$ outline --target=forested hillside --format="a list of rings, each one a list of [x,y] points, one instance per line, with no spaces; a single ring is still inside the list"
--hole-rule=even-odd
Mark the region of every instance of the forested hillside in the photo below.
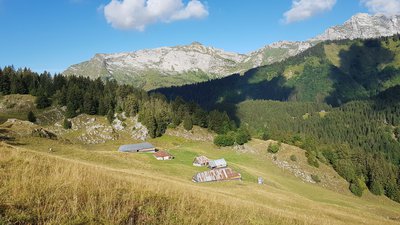
[[[129,116],[134,116],[138,115],[139,120],[148,128],[150,137],[158,137],[163,135],[168,126],[175,127],[183,123],[186,130],[191,130],[194,124],[206,128],[219,133],[236,132],[236,125],[231,121],[226,112],[214,111],[208,112],[202,109],[198,104],[186,102],[179,98],[170,101],[164,96],[160,94],[149,94],[143,90],[137,89],[129,85],[119,85],[114,81],[108,81],[104,84],[100,79],[94,80],[83,77],[56,75],[52,76],[48,73],[37,74],[28,69],[20,69],[16,70],[11,66],[0,69],[0,91],[1,95],[15,94],[30,94],[37,97],[35,103],[37,108],[45,108],[52,105],[56,107],[66,106],[65,118],[71,118],[83,113],[91,115],[105,115],[111,123],[116,112],[124,112]]]
[[[247,71],[244,76],[236,75],[218,80],[179,87],[161,89],[157,91],[169,97],[182,96],[184,99],[194,101],[209,109],[225,109],[243,127],[249,128],[253,136],[265,139],[272,139],[299,146],[307,150],[306,154],[310,165],[318,166],[322,163],[329,164],[350,183],[349,189],[357,195],[361,195],[364,188],[368,188],[373,193],[379,195],[384,194],[394,200],[400,201],[400,82],[400,45],[399,34],[393,37],[365,40],[354,40],[332,41],[321,43],[306,51],[285,61]]]
[[[41,108],[52,106],[66,106],[66,117],[73,117],[83,113],[94,115],[106,115],[111,122],[115,112],[125,112],[131,116],[138,115],[139,120],[148,128],[151,137],[159,137],[165,132],[168,126],[175,127],[182,123],[185,129],[190,130],[195,125],[206,128],[219,134],[213,142],[220,146],[226,146],[246,143],[250,138],[248,131],[255,137],[266,139],[272,139],[295,145],[305,149],[309,164],[317,167],[322,163],[330,164],[344,178],[348,181],[350,190],[357,195],[362,195],[363,190],[367,188],[373,193],[379,195],[384,194],[394,200],[400,201],[400,97],[400,44],[399,35],[394,37],[369,40],[338,41],[322,43],[294,57],[282,62],[248,71],[244,76],[235,75],[222,79],[198,84],[159,90],[150,93],[125,85],[119,85],[111,80],[104,83],[99,79],[93,81],[88,78],[34,73],[27,69],[16,70],[12,67],[0,68],[0,91],[3,95],[12,94],[29,94],[37,96],[36,107]]]
[[[351,184],[351,191],[358,195],[362,195],[362,189],[366,185],[372,193],[379,195],[385,194],[394,200],[399,201],[399,187],[400,175],[399,171],[400,157],[400,104],[379,97],[373,101],[352,101],[336,109],[324,104],[299,103],[293,102],[279,102],[259,100],[246,101],[238,105],[238,116],[243,124],[250,128],[254,135],[296,145],[308,151],[306,153],[310,164],[318,167],[321,162],[332,165],[335,170]],[[396,86],[397,96],[400,96],[400,88]]]
[[[377,39],[330,41],[319,44],[298,55],[281,62],[247,71],[244,76],[236,75],[217,80],[178,87],[159,89],[155,91],[165,94],[168,97],[181,96],[187,100],[192,100],[205,107],[212,108],[219,106],[234,105],[248,99],[261,99],[309,102],[323,102],[337,106],[353,100],[367,99],[389,88],[400,84],[400,43],[399,36],[395,36]]]

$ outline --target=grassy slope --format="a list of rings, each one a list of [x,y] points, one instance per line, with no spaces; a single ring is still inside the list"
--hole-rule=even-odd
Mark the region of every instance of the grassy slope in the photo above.
[[[36,109],[34,105],[35,97],[34,97],[30,95],[22,95],[16,94],[18,95],[13,95],[1,96],[0,99],[0,123],[4,123],[7,119],[11,118],[15,118],[23,120],[27,120],[27,115],[30,110],[35,111],[35,108]]]
[[[169,98],[173,99],[178,95],[189,101],[195,101],[207,109],[221,108],[229,111],[242,101],[259,99],[268,100],[311,102],[324,102],[336,106],[350,101],[367,99],[389,88],[400,84],[400,40],[387,39],[375,40],[346,40],[321,43],[295,56],[273,64],[256,68],[246,72],[244,76],[231,76],[198,84],[187,85],[180,87],[167,88],[155,90],[164,94]]]
[[[3,123],[9,119],[14,118],[22,120],[27,120],[27,115],[29,111],[33,112],[37,118],[38,122],[42,125],[46,125],[50,124],[55,121],[60,120],[63,116],[62,110],[57,107],[52,107],[45,109],[36,109],[35,103],[36,97],[31,95],[11,94],[12,95],[0,96],[0,124]]]
[[[27,212],[31,212],[33,219],[51,223],[75,220],[94,223],[99,220],[103,223],[114,223],[124,221],[131,210],[136,209],[139,223],[150,224],[158,223],[171,224],[179,223],[194,224],[230,224],[234,223],[249,224],[324,224],[328,223],[333,224],[390,224],[395,222],[388,217],[397,218],[400,214],[399,205],[384,198],[367,195],[362,198],[357,198],[346,192],[340,194],[323,188],[319,185],[304,183],[289,173],[277,168],[266,155],[266,143],[256,140],[251,143],[254,153],[237,153],[230,149],[218,149],[209,143],[189,141],[171,136],[166,136],[150,141],[161,148],[167,149],[177,158],[172,161],[156,161],[151,154],[125,154],[116,152],[118,145],[130,141],[126,139],[99,145],[78,145],[64,144],[49,140],[32,138],[24,140],[25,145],[14,151],[0,146],[0,173],[8,174],[5,185],[0,185],[0,198],[3,209],[15,219]],[[203,154],[213,159],[224,157],[233,168],[241,172],[244,178],[244,182],[230,182],[199,184],[192,183],[191,178],[195,172],[206,170],[191,165],[194,156]],[[267,185],[260,186],[256,184],[257,175],[265,178]],[[49,147],[55,149],[54,153],[46,152]],[[27,210],[18,209],[18,204],[22,204]],[[81,210],[77,215],[74,208]],[[66,205],[60,205],[62,200]]]

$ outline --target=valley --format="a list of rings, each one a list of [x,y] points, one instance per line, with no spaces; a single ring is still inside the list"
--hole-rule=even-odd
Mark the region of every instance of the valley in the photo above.
[[[189,44],[117,53],[97,53],[90,60],[70,66],[61,73],[38,72],[30,68],[16,68],[12,65],[0,67],[0,225],[27,224],[119,224],[123,225],[150,224],[316,224],[400,224],[400,16],[377,14],[357,13],[341,25],[330,27],[319,35],[303,41],[279,41],[248,53],[230,52],[196,42]],[[192,17],[195,10],[203,11],[195,17],[208,16],[208,11],[199,0],[190,0],[187,4],[179,1],[143,1],[143,16],[153,16],[136,28],[146,40],[145,26],[158,21],[167,24]],[[121,25],[113,11],[125,7],[137,7],[122,13],[124,26],[141,22],[128,15],[140,9],[141,2],[122,0],[98,7],[97,11],[105,10],[107,22],[115,28]],[[176,9],[157,19],[157,11],[146,10],[175,3]],[[288,27],[292,11],[287,11],[281,23]],[[208,161],[200,166],[192,163],[200,155]],[[293,1],[294,10],[305,2]],[[72,1],[83,6],[90,2]],[[335,1],[325,3],[335,5]]]
[[[13,112],[2,118],[5,123],[0,125],[1,141],[0,173],[2,177],[0,190],[1,194],[0,221],[7,224],[15,222],[30,223],[65,223],[69,221],[88,224],[99,223],[113,223],[160,224],[182,223],[203,224],[206,220],[210,223],[273,224],[320,224],[328,221],[332,224],[397,224],[400,211],[398,204],[385,197],[372,195],[366,188],[362,197],[356,197],[348,190],[348,183],[329,166],[322,163],[318,169],[307,163],[306,151],[294,146],[282,144],[277,154],[267,153],[268,146],[277,142],[254,139],[240,147],[217,147],[208,138],[216,133],[195,126],[189,134],[181,127],[168,129],[162,137],[147,140],[160,149],[165,149],[176,157],[170,161],[158,161],[149,153],[122,153],[117,151],[120,145],[136,142],[132,138],[130,117],[122,120],[129,126],[113,132],[106,131],[110,126],[105,118],[100,116],[80,115],[72,120],[72,130],[67,130],[56,124],[62,123],[62,117],[48,117],[48,111],[59,111],[55,108],[36,112],[38,118],[42,118],[39,126],[29,122],[9,119],[14,116],[23,118],[27,111],[33,109],[28,107],[23,108],[10,102],[9,98],[30,101],[33,97],[26,95],[10,96],[1,100],[2,104],[9,103],[8,112]],[[207,169],[192,166],[193,158],[202,154],[214,159],[225,158],[230,167],[242,174],[242,181],[200,183],[193,183],[191,179],[194,174]],[[39,137],[35,136],[32,131],[40,127],[57,135],[55,140],[45,136]],[[105,127],[104,133],[110,135],[114,133],[115,139],[109,141],[107,136],[89,132],[95,127]],[[262,177],[265,181],[263,185],[257,184],[257,177]],[[319,177],[319,183],[312,180],[311,175]],[[292,160],[293,154],[297,160]],[[89,139],[82,139],[83,135]]]

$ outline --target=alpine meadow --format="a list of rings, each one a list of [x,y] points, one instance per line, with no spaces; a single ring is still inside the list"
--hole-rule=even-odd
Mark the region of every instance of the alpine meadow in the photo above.
[[[0,0],[0,24],[7,33],[0,37],[0,203],[0,225],[27,224],[243,224],[400,224],[400,1],[289,0],[274,4],[267,1],[240,2],[189,0],[108,0],[23,3],[19,1]]]

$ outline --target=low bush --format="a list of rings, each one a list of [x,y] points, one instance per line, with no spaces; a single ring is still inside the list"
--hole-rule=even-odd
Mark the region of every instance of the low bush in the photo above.
[[[321,180],[318,175],[311,174],[311,176],[312,180],[316,182],[316,183],[320,183],[321,181]]]
[[[71,129],[72,128],[72,124],[71,121],[66,118],[65,118],[63,122],[63,128],[66,129]]]
[[[278,144],[270,144],[268,147],[268,152],[271,153],[275,154],[279,151],[280,147]]]
[[[363,193],[363,190],[358,181],[353,181],[350,183],[350,187],[349,188],[351,192],[355,195],[359,197],[361,197]]]

